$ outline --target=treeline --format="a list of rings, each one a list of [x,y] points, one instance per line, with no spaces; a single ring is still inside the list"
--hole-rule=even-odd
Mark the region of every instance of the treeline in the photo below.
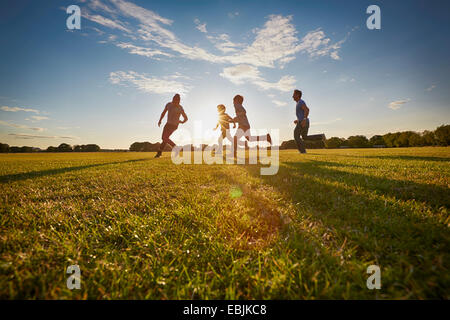
[[[20,153],[43,152],[96,152],[101,151],[100,147],[96,144],[78,145],[72,146],[68,144],[64,143],[60,144],[58,147],[50,146],[45,150],[38,148],[31,147],[27,146],[19,147],[15,146],[11,146],[11,147],[7,144],[0,143],[0,153]]]
[[[326,148],[335,148],[352,147],[356,148],[379,147],[408,147],[431,146],[446,146],[450,145],[450,125],[443,125],[432,131],[427,130],[421,133],[409,131],[390,133],[383,135],[375,135],[369,139],[362,135],[351,136],[346,139],[337,137],[333,137],[326,140],[325,145]]]

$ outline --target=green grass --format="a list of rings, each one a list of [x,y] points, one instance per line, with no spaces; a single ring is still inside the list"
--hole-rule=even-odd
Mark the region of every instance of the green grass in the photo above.
[[[280,169],[276,176],[261,176],[258,165],[173,165],[167,153],[160,159],[153,159],[153,153],[33,154],[0,155],[0,298],[5,299],[223,299],[317,299],[330,298],[359,299],[395,299],[450,298],[449,262],[450,148],[431,148],[311,150],[303,156],[294,151],[280,151]],[[77,263],[81,269],[81,290],[66,289],[66,267]],[[381,267],[382,290],[368,290],[366,268],[373,263]]]

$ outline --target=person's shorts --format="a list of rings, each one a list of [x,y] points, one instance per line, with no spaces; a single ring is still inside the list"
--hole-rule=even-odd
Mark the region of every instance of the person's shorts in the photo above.
[[[178,128],[178,125],[174,125],[172,124],[166,123],[164,127],[162,135],[162,139],[163,141],[169,138],[172,133]]]

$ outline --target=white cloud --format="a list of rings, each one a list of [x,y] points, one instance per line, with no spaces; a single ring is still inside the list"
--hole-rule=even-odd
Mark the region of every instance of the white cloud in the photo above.
[[[388,107],[392,109],[392,110],[396,110],[401,108],[403,104],[404,104],[410,101],[409,97],[408,99],[400,100],[391,102]]]
[[[71,136],[50,136],[36,135],[24,134],[22,133],[18,134],[10,133],[9,135],[19,139],[61,139],[78,139],[77,137]]]
[[[165,52],[155,49],[137,46],[134,45],[130,43],[125,43],[121,42],[123,43],[117,43],[116,46],[123,49],[128,49],[129,53],[147,57],[151,58],[155,56],[166,56],[171,57],[173,56]]]
[[[243,84],[246,80],[264,90],[274,89],[285,92],[294,89],[294,85],[296,81],[293,76],[284,76],[277,82],[273,83],[266,80],[262,78],[259,71],[256,67],[250,65],[242,64],[240,65],[224,68],[222,73],[219,75],[225,78],[238,85]]]
[[[118,71],[114,72],[111,72],[109,79],[112,84],[116,84],[120,85],[129,86],[130,85],[144,92],[149,93],[154,93],[161,94],[172,93],[176,92],[182,94],[186,94],[190,89],[190,87],[180,82],[172,80],[167,80],[149,76],[144,74],[140,74],[136,72],[132,71]]]
[[[292,90],[295,88],[294,84],[296,83],[296,79],[292,76],[286,75],[281,78],[278,82],[272,83],[262,79],[252,82],[264,90],[275,89],[280,91],[287,92]]]
[[[206,24],[207,23],[201,23],[199,19],[196,18],[194,21],[194,22],[196,25],[196,30],[197,28],[200,32],[204,33],[207,33]]]
[[[25,120],[29,120],[33,122],[44,120],[48,120],[49,118],[45,116],[31,116],[31,119],[27,119]]]
[[[239,12],[235,11],[237,12],[229,12],[228,15],[229,18],[232,19],[238,16],[239,14]]]
[[[237,52],[239,47],[240,48],[244,46],[244,44],[240,43],[235,43],[231,41],[230,42],[230,38],[228,34],[221,34],[217,36],[213,36],[209,35],[207,37],[211,42],[215,44],[215,47],[224,53]]]
[[[435,87],[436,89],[436,85],[432,84],[434,85],[432,85],[426,89],[426,91],[431,92]]]
[[[333,44],[330,44],[331,40],[330,38],[326,37],[325,33],[319,28],[313,31],[309,32],[303,37],[301,42],[296,48],[296,50],[301,52],[303,51],[307,53],[311,58],[322,56],[329,56],[335,60],[340,60],[339,50],[346,39],[344,39]]]
[[[165,27],[171,25],[173,21],[160,16],[152,11],[123,0],[110,0],[115,5],[114,9],[103,5],[100,0],[96,0],[90,9],[99,9],[105,14],[109,14],[114,17],[110,19],[98,14],[85,13],[87,18],[100,24],[113,29],[118,29],[126,32],[125,36],[134,39],[137,35],[142,41],[152,42],[159,46],[161,51],[170,50],[187,59],[200,60],[216,63],[248,64],[260,67],[273,67],[277,66],[281,68],[294,59],[297,52],[306,51],[311,56],[329,56],[333,59],[339,59],[338,51],[343,40],[332,45],[323,31],[318,29],[307,34],[300,43],[296,35],[297,31],[292,23],[292,16],[270,15],[262,28],[253,30],[256,36],[254,41],[247,46],[231,42],[228,35],[224,34],[209,38],[224,55],[215,55],[199,47],[187,45],[177,38],[174,33]],[[121,21],[120,16],[136,19],[139,23],[136,30],[130,30],[131,24]],[[195,22],[199,30],[206,33],[206,24],[202,23],[196,18]],[[141,51],[129,51],[134,54]],[[147,55],[144,51],[145,55],[153,57],[153,53]],[[239,14],[236,11],[235,16]]]
[[[114,21],[112,20],[96,14],[92,15],[86,12],[82,12],[82,17],[92,21],[109,28],[116,29],[129,33],[133,32],[127,28],[122,24],[120,22]]]
[[[250,65],[242,64],[240,65],[224,68],[223,72],[219,75],[229,80],[233,83],[238,85],[243,84],[245,80],[261,80],[259,72],[257,68]]]
[[[39,114],[39,111],[34,109],[27,108],[13,107],[3,106],[0,108],[2,111],[13,112],[23,111],[26,112],[32,112],[38,114]]]
[[[286,106],[287,104],[287,103],[282,101],[276,100],[272,100],[272,101],[275,105],[279,107]]]
[[[335,123],[342,120],[342,118],[337,118],[332,120],[321,122],[313,122],[312,125],[328,125],[334,123]]]
[[[0,125],[8,126],[11,127],[24,129],[28,129],[41,132],[45,130],[44,128],[35,127],[31,127],[24,125],[16,124],[1,120],[0,121]]]

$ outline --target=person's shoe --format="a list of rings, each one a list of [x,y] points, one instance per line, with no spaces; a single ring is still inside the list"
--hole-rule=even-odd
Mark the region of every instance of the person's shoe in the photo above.
[[[270,135],[271,134],[267,134],[267,140],[270,144],[271,146],[272,144],[272,139]]]
[[[158,151],[154,158],[160,158],[162,154],[162,152],[160,151]]]

